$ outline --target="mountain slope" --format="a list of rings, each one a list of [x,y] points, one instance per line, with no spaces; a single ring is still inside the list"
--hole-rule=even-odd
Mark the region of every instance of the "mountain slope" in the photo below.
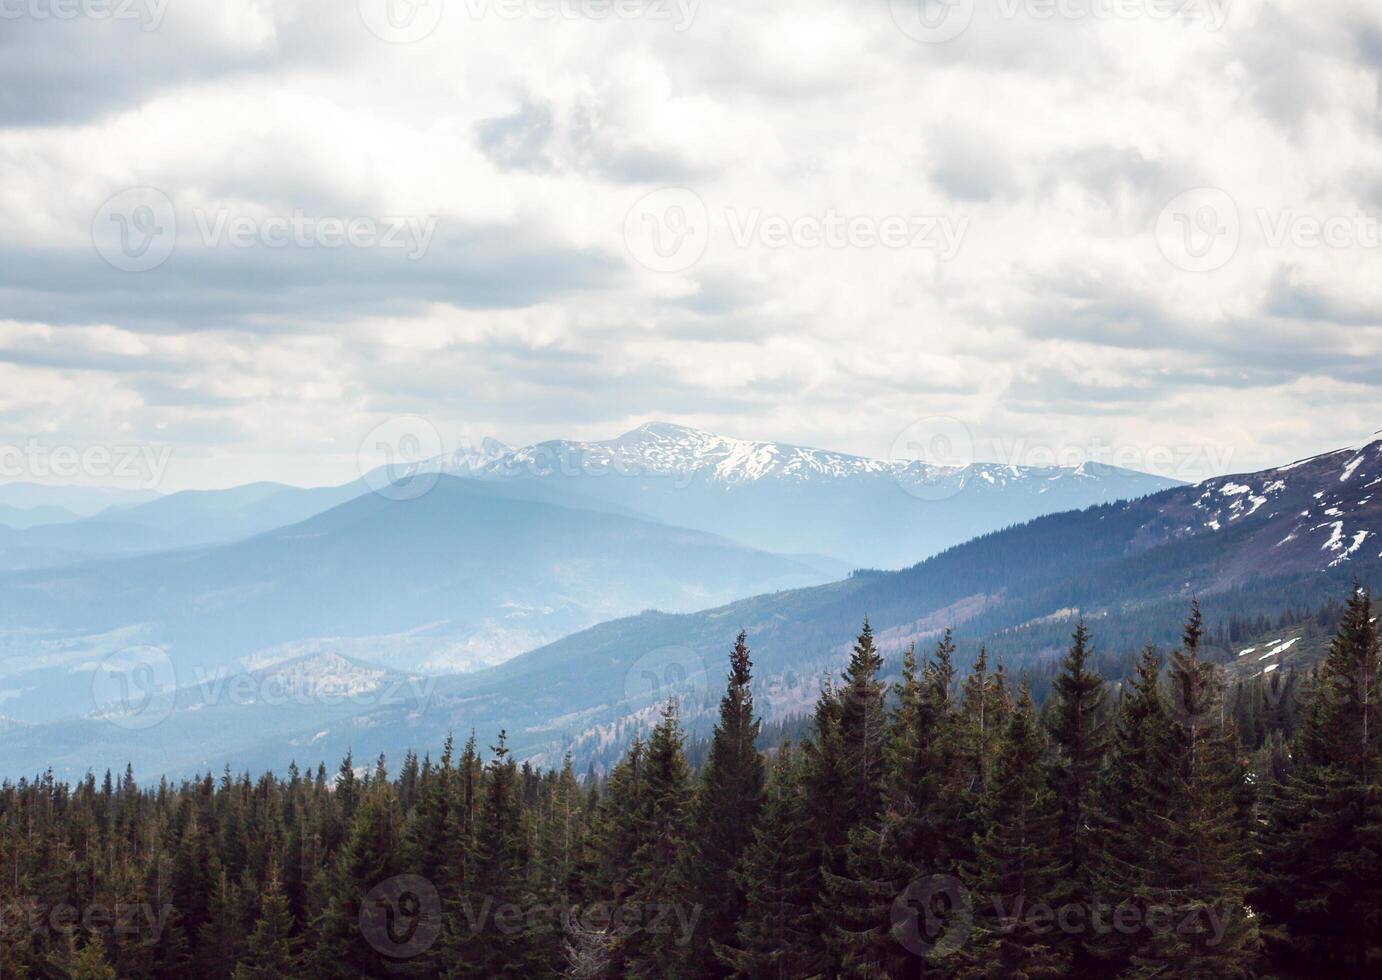
[[[17,530],[21,530],[46,524],[62,523],[79,520],[79,516],[74,512],[58,506],[46,505],[31,507],[17,507],[0,503],[0,525]]]
[[[254,483],[221,490],[193,490],[177,492],[148,501],[115,507],[80,520],[34,526],[0,537],[0,568],[17,569],[54,566],[82,560],[189,547],[234,540],[301,521],[369,491],[367,484],[359,480],[336,487],[302,488],[273,483]]]
[[[880,646],[894,663],[907,642],[926,643],[953,624],[966,654],[982,640],[1014,669],[1052,657],[1066,644],[1075,615],[1087,616],[1100,650],[1131,653],[1147,640],[1173,644],[1192,595],[1199,595],[1211,624],[1225,618],[1311,606],[1342,594],[1352,574],[1367,582],[1382,572],[1382,515],[1374,495],[1382,480],[1381,442],[1254,474],[1216,479],[1138,499],[1048,516],[977,538],[899,572],[859,571],[842,581],[747,598],[693,613],[651,612],[601,623],[488,669],[441,679],[424,705],[368,705],[352,716],[287,726],[271,737],[238,736],[225,749],[233,766],[283,766],[286,755],[302,761],[335,760],[352,748],[358,758],[439,744],[448,732],[509,730],[511,746],[521,755],[553,763],[571,748],[581,764],[609,759],[632,731],[652,720],[658,701],[676,694],[693,730],[709,725],[723,680],[723,661],[738,628],[748,629],[756,666],[757,702],[770,719],[802,711],[816,698],[822,673],[840,669],[864,615],[873,623]],[[299,526],[315,537],[365,518],[352,503]],[[24,772],[43,759],[17,744],[0,748],[0,772]],[[157,767],[160,741],[152,734],[146,743],[122,737],[119,750]],[[706,576],[735,575],[729,555],[706,553]],[[378,545],[378,582],[407,575]],[[44,743],[46,725],[21,729],[30,750]],[[333,601],[325,617],[368,618],[369,610],[345,611]],[[378,601],[355,586],[341,605]],[[521,481],[530,492],[565,492],[538,481]],[[437,614],[461,601],[453,595],[437,598]],[[98,743],[89,749],[105,761]]]
[[[944,627],[953,626],[970,652],[981,638],[1013,667],[1055,655],[1065,646],[1075,615],[1087,616],[1101,649],[1131,653],[1148,640],[1174,644],[1191,597],[1198,594],[1209,619],[1312,606],[1343,593],[1351,576],[1375,581],[1382,572],[1382,510],[1375,492],[1382,483],[1382,441],[1358,450],[1344,450],[1261,473],[1217,479],[1135,500],[1050,516],[982,537],[900,572],[861,571],[841,582],[748,599],[692,614],[648,613],[598,625],[482,672],[442,680],[427,712],[406,721],[389,711],[366,713],[378,746],[394,752],[456,730],[509,728],[515,750],[553,761],[573,745],[581,758],[594,758],[647,715],[657,699],[677,693],[693,728],[709,722],[722,680],[723,659],[738,628],[748,629],[759,676],[760,703],[770,718],[802,710],[815,698],[822,671],[839,669],[862,619],[869,616],[881,646],[894,660],[907,642],[929,643]],[[320,740],[323,749],[345,748],[351,733],[341,729]],[[266,761],[273,747],[262,746],[259,761]]]
[[[0,576],[0,687],[23,692],[4,709],[24,721],[34,712],[81,711],[83,693],[67,671],[110,650],[137,643],[166,647],[180,669],[215,668],[254,654],[336,650],[404,669],[458,670],[501,659],[607,618],[647,608],[693,609],[750,592],[828,580],[840,569],[746,549],[708,534],[660,525],[615,513],[576,509],[553,502],[544,487],[494,485],[443,476],[428,494],[402,502],[369,493],[300,523],[227,545]]]
[[[1145,494],[1177,485],[1175,481],[1098,464],[1069,467],[1022,467],[980,462],[964,466],[938,466],[910,460],[881,460],[782,444],[734,439],[667,423],[650,423],[612,440],[592,442],[550,441],[508,452],[489,459],[466,458],[463,473],[489,480],[536,481],[576,488],[588,495],[629,506],[659,520],[720,534],[759,548],[784,553],[826,553],[856,565],[899,568],[977,535],[1037,516]]]

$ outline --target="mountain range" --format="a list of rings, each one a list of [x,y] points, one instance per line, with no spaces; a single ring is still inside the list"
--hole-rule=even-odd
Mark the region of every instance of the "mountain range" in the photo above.
[[[1140,496],[1177,485],[1177,481],[1095,462],[1074,466],[1019,466],[990,462],[944,465],[908,459],[876,459],[773,442],[736,439],[669,423],[649,423],[612,440],[586,442],[557,440],[511,450],[492,440],[442,461],[446,471],[485,480],[533,481],[569,487],[593,498],[631,508],[652,518],[715,533],[770,552],[827,554],[857,567],[902,567],[974,536],[1044,514]]]
[[[607,441],[553,440],[514,450],[491,437],[396,472],[382,467],[341,485],[308,489],[264,481],[220,490],[189,490],[156,497],[105,492],[112,505],[90,512],[101,491],[85,488],[54,488],[54,495],[86,507],[34,513],[39,485],[11,485],[8,496],[18,502],[6,521],[6,488],[0,486],[0,570],[48,568],[77,562],[230,542],[303,521],[408,474],[445,475],[508,485],[542,484],[575,507],[615,511],[726,537],[755,549],[786,554],[818,554],[850,566],[901,567],[975,535],[1046,513],[1142,495],[1176,484],[1169,479],[1096,463],[1065,467],[1025,467],[994,463],[942,466],[907,460],[881,460],[769,442],[740,440],[668,423],[650,423]]]
[[[355,712],[306,704],[268,726],[227,724],[218,729],[216,748],[232,766],[283,767],[285,752],[302,762],[337,758],[352,748],[357,757],[439,743],[448,731],[492,734],[505,727],[518,754],[551,763],[570,748],[583,761],[602,761],[651,718],[660,699],[677,695],[693,731],[708,725],[722,682],[722,661],[739,628],[748,630],[757,668],[759,702],[769,719],[785,718],[813,702],[823,673],[837,671],[866,615],[892,662],[908,642],[929,643],[947,626],[955,627],[965,656],[983,642],[1015,670],[1043,665],[1063,649],[1076,616],[1086,617],[1102,650],[1129,655],[1145,642],[1174,643],[1191,598],[1198,595],[1209,620],[1309,606],[1342,594],[1353,575],[1367,582],[1382,564],[1382,441],[1264,471],[1169,488],[1153,495],[1058,513],[978,536],[900,571],[859,570],[838,581],[701,605],[701,611],[651,611],[601,622],[488,668],[437,678],[426,699],[359,705]],[[300,554],[302,567],[316,569],[346,554],[370,557],[340,584],[326,577],[223,615],[217,628],[243,636],[256,610],[326,601],[315,622],[377,631],[382,597],[428,591],[436,574],[449,574],[441,595],[424,595],[424,615],[455,613],[464,588],[499,572],[483,561],[445,573],[437,572],[437,558],[484,534],[480,555],[509,554],[523,541],[551,546],[553,527],[527,532],[487,511],[435,546],[417,544],[439,519],[425,500],[451,514],[456,501],[504,501],[512,491],[565,494],[546,479],[505,480],[441,478],[416,511],[400,510],[378,496],[350,503],[302,524],[243,542],[243,565],[269,567]],[[190,772],[215,754],[203,743],[171,744],[155,730],[132,734],[104,719],[86,719],[70,758]],[[19,773],[42,764],[59,725],[31,725],[10,730],[0,753],[0,772]],[[700,567],[677,552],[663,561],[699,568],[731,594],[746,595],[739,554],[717,553],[707,542]],[[80,608],[120,582],[120,574],[87,583],[79,603],[47,582],[25,601]],[[370,514],[415,513],[404,548],[391,521],[364,535]],[[377,661],[369,642],[339,650],[357,665]],[[174,579],[188,578],[209,595],[194,559],[190,574],[164,577],[154,591],[174,589]],[[609,536],[601,523],[584,538],[557,542],[580,550]],[[323,656],[329,651],[279,643],[281,657]],[[495,582],[496,594],[531,585],[520,576]],[[580,521],[631,519],[622,515],[579,510]],[[799,567],[766,565],[768,574],[797,575]],[[660,573],[644,563],[628,579]],[[655,542],[657,524],[644,523],[642,532]],[[643,542],[611,560],[628,562]],[[395,577],[403,583],[397,591],[379,591]],[[392,673],[407,674],[414,668],[399,660]]]
[[[494,662],[606,619],[649,607],[686,611],[746,594],[831,580],[845,571],[835,562],[768,554],[705,533],[668,526],[610,510],[575,509],[545,486],[495,484],[443,476],[421,497],[399,500],[371,492],[298,523],[227,544],[0,575],[0,686],[17,692],[5,712],[25,720],[44,720],[89,707],[89,691],[70,676],[110,652],[136,645],[165,649],[183,677],[193,670],[216,670],[267,657],[285,658],[326,650],[357,655],[395,669],[452,672]]]

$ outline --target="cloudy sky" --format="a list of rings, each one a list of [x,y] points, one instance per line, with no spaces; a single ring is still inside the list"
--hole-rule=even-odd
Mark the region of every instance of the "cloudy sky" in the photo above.
[[[311,484],[352,479],[361,442],[397,416],[425,417],[449,449],[487,434],[515,444],[548,437],[607,437],[654,418],[722,432],[887,456],[901,434],[936,417],[962,424],[985,457],[1118,452],[1183,477],[1261,467],[1363,439],[1381,425],[1382,274],[1377,217],[1382,215],[1382,9],[1372,0],[756,0],[0,0],[0,445],[167,447],[172,458],[161,490],[272,479]]]

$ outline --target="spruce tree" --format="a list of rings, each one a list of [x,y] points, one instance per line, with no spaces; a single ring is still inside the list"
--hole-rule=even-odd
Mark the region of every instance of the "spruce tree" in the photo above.
[[[863,977],[885,976],[898,980],[919,976],[924,964],[895,934],[894,905],[912,881],[955,870],[959,810],[963,809],[958,724],[952,697],[954,643],[948,630],[925,665],[918,666],[914,645],[904,653],[900,682],[895,689],[895,707],[889,727],[887,759],[879,820],[859,824],[850,832],[846,875],[831,882],[839,898],[832,930],[845,974]]]
[[[328,978],[381,977],[388,974],[394,961],[389,934],[361,927],[375,913],[368,903],[371,892],[403,871],[399,845],[398,822],[388,785],[378,785],[360,797],[346,841],[324,879],[324,906],[313,923],[315,944],[309,969],[315,976]]]
[[[1052,785],[1061,811],[1062,860],[1066,866],[1066,877],[1057,899],[1059,903],[1073,903],[1088,910],[1096,897],[1088,855],[1091,848],[1093,799],[1097,782],[1103,770],[1108,743],[1104,682],[1098,673],[1089,670],[1089,635],[1082,618],[1073,633],[1071,646],[1054,681],[1050,705],[1046,714],[1051,753],[1049,770]],[[1088,973],[1094,965],[1087,932],[1068,937],[1076,974]]]
[[[984,977],[1059,977],[1068,970],[1069,960],[1053,921],[1037,906],[1053,909],[1060,882],[1068,872],[1061,837],[1061,808],[1042,771],[1046,745],[1026,683],[1022,685],[1015,707],[1008,712],[980,809],[981,832],[975,839],[975,862],[968,881],[971,894],[977,896],[974,940],[963,952],[966,973]]]
[[[546,956],[543,943],[556,943],[556,935],[526,928],[531,901],[526,873],[530,855],[520,796],[518,768],[507,747],[507,734],[502,730],[485,773],[476,839],[474,878],[450,916],[452,947],[448,952],[445,975],[454,980],[477,980],[502,977],[523,978],[533,976],[534,966]]]
[[[724,965],[714,956],[714,946],[732,943],[736,925],[744,914],[744,891],[733,875],[752,839],[764,793],[764,763],[756,745],[760,730],[751,690],[752,665],[744,631],[740,631],[731,654],[727,690],[721,702],[719,720],[713,732],[707,762],[703,768],[688,834],[688,845],[682,860],[683,899],[687,907],[699,911],[699,922],[677,975],[708,980],[727,975]]]
[[[1269,924],[1265,933],[1274,950],[1302,968],[1343,974],[1367,972],[1370,957],[1376,955],[1382,912],[1382,789],[1379,785],[1379,761],[1382,757],[1382,719],[1379,715],[1379,642],[1368,593],[1355,586],[1316,682],[1296,740],[1293,762],[1280,784],[1272,787],[1265,807],[1266,817],[1260,836],[1260,883],[1253,901]]]
[[[1139,891],[1144,917],[1128,975],[1135,977],[1227,978],[1247,976],[1257,951],[1257,927],[1247,908],[1251,813],[1246,801],[1247,769],[1240,752],[1232,717],[1223,709],[1223,683],[1213,665],[1198,658],[1204,625],[1197,602],[1193,604],[1180,649],[1172,653],[1167,681],[1175,705],[1155,763],[1167,774],[1164,797],[1152,801],[1137,823],[1144,831],[1143,881]]]
[[[874,644],[872,629],[866,620],[854,647],[839,695],[834,747],[838,751],[837,772],[841,782],[835,787],[822,786],[820,791],[839,794],[841,804],[832,833],[822,850],[822,891],[817,911],[824,930],[823,938],[833,975],[845,975],[858,940],[856,934],[861,927],[869,928],[868,915],[877,885],[867,880],[872,875],[858,855],[873,848],[879,824],[888,747],[888,724],[884,685],[878,676],[884,663]]]
[[[292,915],[276,869],[274,869],[262,894],[259,917],[246,943],[244,953],[234,972],[234,980],[290,980],[300,973]]]
[[[1097,784],[1093,804],[1094,848],[1089,861],[1090,880],[1103,917],[1122,907],[1141,915],[1139,894],[1144,882],[1149,840],[1146,835],[1154,830],[1148,815],[1153,809],[1163,806],[1169,792],[1169,774],[1161,767],[1163,741],[1167,738],[1169,721],[1160,686],[1161,658],[1150,644],[1143,650],[1132,677],[1122,688],[1113,719],[1108,765]],[[1139,937],[1111,928],[1108,922],[1084,936],[1086,949],[1092,948],[1107,973],[1117,973],[1128,967]]]
[[[843,855],[853,823],[851,799],[839,790],[846,782],[846,764],[840,729],[841,698],[827,677],[814,709],[812,738],[802,746],[801,775],[809,836],[805,857],[812,869],[812,915],[808,946],[801,953],[801,958],[812,965],[812,976],[830,976],[831,953],[827,940],[833,921],[824,905],[824,876],[829,873],[828,864],[837,853]]]
[[[686,825],[691,799],[691,774],[683,752],[684,734],[680,727],[675,700],[668,703],[648,742],[644,791],[646,802],[642,815],[638,849],[631,857],[630,878],[633,889],[626,907],[627,933],[621,942],[628,980],[660,980],[674,975],[688,952],[675,929],[696,911],[679,904],[680,886],[676,871],[686,840]]]
[[[814,948],[815,914],[813,908],[818,874],[801,760],[798,752],[788,744],[776,752],[764,806],[734,881],[745,895],[745,911],[736,924],[735,938],[729,943],[714,943],[715,954],[733,975],[744,980],[787,980],[814,975],[821,962]]]

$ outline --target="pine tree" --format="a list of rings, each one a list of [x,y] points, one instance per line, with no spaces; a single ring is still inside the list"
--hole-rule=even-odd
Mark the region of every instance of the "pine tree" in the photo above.
[[[823,908],[824,877],[828,872],[827,863],[837,853],[843,855],[853,823],[851,798],[839,790],[846,782],[846,764],[840,728],[841,698],[827,677],[814,709],[812,738],[802,745],[801,776],[807,825],[809,829],[808,846],[803,856],[812,869],[812,915],[808,947],[802,951],[802,958],[813,965],[811,976],[830,976],[831,953],[827,943],[827,936],[832,926],[829,910]]]
[[[394,961],[393,934],[385,931],[390,925],[387,909],[377,910],[368,903],[370,894],[403,872],[398,821],[388,785],[375,785],[361,797],[345,842],[324,880],[324,906],[313,924],[316,942],[310,967],[315,976],[328,978],[381,977],[388,974]],[[377,924],[379,928],[362,928],[363,923]]]
[[[91,936],[75,953],[72,958],[70,971],[67,975],[73,980],[116,980],[117,974],[108,961],[102,940],[97,936]]]
[[[293,932],[293,918],[276,869],[272,873],[261,897],[260,914],[253,931],[247,940],[244,954],[234,971],[234,980],[289,980],[299,974],[297,942]]]
[[[599,803],[594,836],[601,844],[592,889],[606,900],[611,908],[621,910],[628,904],[633,888],[634,855],[640,853],[649,824],[649,795],[647,791],[647,748],[641,737],[635,735],[628,750],[610,773],[604,797]],[[624,977],[626,969],[627,952],[611,922],[590,921],[578,909],[573,922],[568,923],[567,956],[574,968],[593,972],[596,977]]]
[[[1162,661],[1153,646],[1144,648],[1131,680],[1123,687],[1113,722],[1108,765],[1097,784],[1093,804],[1094,847],[1090,862],[1091,882],[1103,917],[1121,907],[1141,912],[1137,897],[1143,882],[1149,841],[1146,835],[1156,829],[1147,816],[1152,809],[1163,806],[1169,792],[1169,775],[1161,766],[1169,722],[1159,683]],[[1128,967],[1139,937],[1103,925],[1086,936],[1086,948],[1092,948],[1108,973],[1116,973]]]
[[[1152,801],[1138,823],[1145,828],[1143,882],[1138,892],[1145,915],[1129,976],[1150,978],[1169,975],[1192,978],[1246,977],[1257,951],[1257,929],[1247,910],[1247,869],[1250,853],[1250,805],[1246,797],[1247,773],[1230,716],[1222,707],[1223,685],[1213,665],[1198,659],[1204,625],[1197,602],[1193,604],[1180,649],[1172,654],[1167,680],[1175,707],[1156,763],[1168,776],[1164,798]],[[1152,918],[1163,910],[1171,910],[1167,920]]]
[[[1260,835],[1260,885],[1253,900],[1268,923],[1267,937],[1274,948],[1302,967],[1342,974],[1367,972],[1369,957],[1376,954],[1382,917],[1382,796],[1379,778],[1382,719],[1379,715],[1379,643],[1368,594],[1355,586],[1317,680],[1297,738],[1294,765],[1265,801],[1266,819]]]
[[[964,806],[960,760],[958,720],[951,696],[954,643],[948,630],[930,660],[919,669],[914,646],[904,653],[901,681],[895,689],[896,706],[889,726],[885,775],[879,820],[860,823],[850,833],[846,862],[847,874],[831,882],[838,897],[833,932],[844,972],[850,976],[904,978],[920,975],[923,964],[894,934],[894,906],[912,881],[955,870],[959,813]]]
[[[714,945],[715,953],[737,978],[745,980],[791,980],[816,974],[822,962],[815,948],[815,914],[813,909],[818,877],[814,840],[799,753],[786,745],[776,753],[762,812],[735,879],[745,896],[745,911],[738,922],[733,943]]]
[[[968,772],[967,790],[976,802],[982,798],[989,775],[996,759],[995,749],[1001,737],[1005,707],[1006,693],[999,675],[988,670],[987,650],[981,645],[977,658],[964,682],[961,694],[961,711],[963,716],[965,761]]]
[[[545,957],[544,943],[556,943],[556,934],[548,935],[526,927],[527,913],[532,903],[525,878],[530,855],[520,796],[517,764],[508,751],[506,733],[501,731],[483,780],[483,798],[477,831],[474,879],[451,918],[455,957],[450,957],[446,976],[465,980],[502,977],[525,978],[532,976],[534,965]]]
[[[1054,925],[1032,906],[1041,902],[1049,907],[1068,868],[1063,859],[1060,806],[1042,771],[1046,747],[1028,688],[1024,682],[1015,706],[1007,715],[989,781],[980,808],[981,833],[975,840],[976,857],[968,888],[978,898],[973,945],[963,952],[967,974],[983,977],[1058,977],[1069,968],[1068,957],[1053,938]]]
[[[657,980],[674,975],[687,951],[679,946],[673,930],[679,916],[692,912],[678,905],[679,885],[676,870],[686,839],[686,825],[691,797],[691,774],[683,752],[684,735],[679,724],[676,702],[668,702],[648,742],[644,791],[646,800],[637,850],[631,857],[630,878],[633,890],[625,907],[630,924],[628,933],[621,943],[628,980]]]
[[[855,644],[838,697],[833,741],[827,743],[827,732],[817,738],[822,749],[830,747],[839,754],[833,763],[840,782],[834,787],[821,785],[818,791],[838,794],[840,805],[822,850],[822,891],[818,904],[818,915],[824,930],[823,937],[832,975],[843,975],[857,940],[856,934],[871,902],[872,887],[855,879],[868,874],[867,869],[851,866],[851,851],[867,850],[879,824],[888,745],[888,724],[884,684],[878,677],[884,663],[874,644],[872,629],[866,619]]]
[[[1057,903],[1070,903],[1090,909],[1096,896],[1088,856],[1091,847],[1093,796],[1104,765],[1108,742],[1104,684],[1098,673],[1088,670],[1089,635],[1082,618],[1075,628],[1071,646],[1054,681],[1047,725],[1051,749],[1050,778],[1061,812],[1062,859],[1067,869],[1066,878],[1057,896]],[[1094,967],[1087,932],[1068,936],[1076,974],[1086,974]]]
[[[714,955],[714,946],[732,943],[736,925],[744,913],[745,894],[733,875],[752,839],[763,799],[765,774],[763,760],[756,746],[761,725],[755,715],[751,689],[752,665],[744,631],[740,631],[731,654],[728,683],[701,778],[690,824],[688,846],[682,860],[685,907],[699,911],[698,926],[676,975],[706,980],[726,976],[726,968]]]

